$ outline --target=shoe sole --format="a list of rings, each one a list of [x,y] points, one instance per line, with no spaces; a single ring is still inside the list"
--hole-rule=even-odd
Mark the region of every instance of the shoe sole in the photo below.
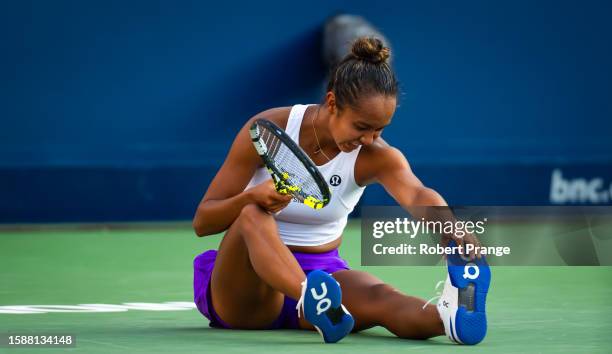
[[[331,320],[326,314],[316,315],[304,312],[306,320],[310,322],[321,335],[323,339],[326,343],[334,343],[339,341],[351,332],[354,325],[354,320],[348,311],[341,303],[341,290],[337,281],[332,277],[326,273],[318,271],[314,271],[313,274],[309,274],[308,279],[307,296],[313,296],[309,293],[312,288],[310,284],[311,282],[317,284],[324,283],[327,291],[326,298],[331,300],[330,308],[341,308],[343,313],[341,322],[344,326],[340,327],[335,327],[339,330],[325,334],[321,328],[321,325],[325,325],[327,321],[333,322]],[[321,318],[326,315],[325,319]]]
[[[459,297],[459,304],[453,323],[452,318],[450,323],[452,339],[459,343],[471,345],[476,344],[482,341],[486,335],[487,330],[486,305],[486,300],[491,278],[491,274],[490,269],[484,258],[471,261],[465,261],[458,255],[450,255],[448,258],[448,271],[450,280],[453,286],[458,289]]]

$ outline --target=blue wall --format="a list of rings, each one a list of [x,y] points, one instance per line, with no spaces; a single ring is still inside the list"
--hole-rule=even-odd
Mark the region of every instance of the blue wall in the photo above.
[[[595,199],[577,193],[566,202],[609,203],[612,183],[612,28],[612,3],[604,1],[556,1],[382,2],[374,9],[369,1],[317,1],[296,5],[281,1],[246,3],[189,1],[42,1],[0,2],[0,118],[0,222],[151,220],[189,219],[240,126],[253,114],[270,107],[319,101],[326,72],[320,60],[321,26],[327,17],[341,11],[364,15],[387,35],[393,43],[394,63],[404,91],[392,127],[386,130],[383,137],[404,152],[423,181],[438,190],[453,204],[550,204],[552,173],[557,169],[571,186],[601,178]],[[363,202],[370,204],[390,203],[381,188],[368,188]]]

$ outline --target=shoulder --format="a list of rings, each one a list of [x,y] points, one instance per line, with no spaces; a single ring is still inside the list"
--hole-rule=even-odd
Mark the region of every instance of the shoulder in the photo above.
[[[260,119],[266,119],[274,123],[283,129],[286,128],[290,112],[293,107],[278,107],[274,108],[268,109],[257,114],[248,120],[246,125],[250,126],[255,120]]]
[[[234,162],[243,164],[251,161],[261,166],[261,161],[252,145],[249,130],[255,120],[264,118],[271,121],[284,129],[287,123],[288,117],[291,107],[279,107],[269,109],[256,114],[246,121],[240,130],[236,135],[225,161],[230,163]]]
[[[355,177],[359,185],[366,185],[375,182],[377,178],[380,174],[388,171],[404,169],[409,169],[409,164],[403,153],[398,149],[390,145],[380,137],[370,145],[362,147],[357,158],[355,169]]]
[[[407,162],[407,161],[403,153],[398,149],[390,145],[383,138],[378,138],[370,145],[362,147],[358,159],[362,159],[368,162],[389,167],[388,165],[402,165]]]

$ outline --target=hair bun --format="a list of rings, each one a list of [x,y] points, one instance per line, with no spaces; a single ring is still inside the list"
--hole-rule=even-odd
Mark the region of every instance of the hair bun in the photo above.
[[[385,63],[390,56],[390,48],[384,47],[383,43],[380,39],[373,37],[359,37],[353,44],[351,50],[352,54],[355,58],[377,64],[381,63]]]

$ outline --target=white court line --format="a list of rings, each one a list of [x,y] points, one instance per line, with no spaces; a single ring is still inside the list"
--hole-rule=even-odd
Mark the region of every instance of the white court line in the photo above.
[[[119,304],[89,304],[67,305],[20,305],[0,306],[0,314],[32,314],[55,313],[96,313],[123,312],[131,310],[146,311],[181,311],[192,310],[196,308],[194,302],[174,301],[169,302],[157,303],[144,303],[139,302],[135,303],[130,302]]]

